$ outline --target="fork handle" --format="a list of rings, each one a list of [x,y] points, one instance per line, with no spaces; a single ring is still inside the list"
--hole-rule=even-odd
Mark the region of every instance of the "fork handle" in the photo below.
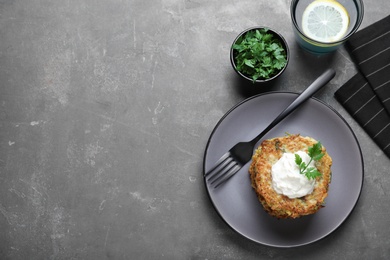
[[[268,132],[285,118],[302,104],[330,81],[335,75],[335,71],[332,69],[327,69],[323,74],[318,77],[315,81],[300,94],[293,102],[274,119],[267,128],[266,128],[257,136],[250,142],[254,145]]]

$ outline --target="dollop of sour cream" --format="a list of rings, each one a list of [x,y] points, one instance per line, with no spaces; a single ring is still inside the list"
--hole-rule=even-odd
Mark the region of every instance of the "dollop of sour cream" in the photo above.
[[[273,165],[271,170],[272,178],[272,184],[273,188],[277,193],[282,194],[290,198],[297,198],[302,197],[313,192],[315,181],[314,179],[309,180],[304,174],[300,174],[298,165],[295,162],[295,155],[294,153],[284,153],[282,157]],[[298,154],[306,164],[310,161],[309,155],[303,151],[299,151],[295,153],[297,154]],[[309,165],[309,167],[315,167],[313,160]]]

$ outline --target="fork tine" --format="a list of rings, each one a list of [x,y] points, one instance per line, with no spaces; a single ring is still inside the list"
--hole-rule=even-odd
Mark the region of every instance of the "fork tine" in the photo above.
[[[221,156],[221,157],[215,164],[213,168],[212,168],[207,172],[204,174],[204,178],[205,177],[215,170],[220,166],[221,166],[222,162],[223,164],[225,160],[229,158],[230,153],[228,152]]]
[[[225,174],[221,175],[216,179],[211,182],[211,186],[212,185],[215,183],[216,183],[214,187],[215,188],[216,188],[220,185],[226,181],[230,178],[242,168],[240,166],[236,164],[230,171]]]
[[[236,165],[237,165],[236,161],[232,158],[230,157],[226,159],[225,163],[215,170],[215,172],[207,179],[210,181],[212,181],[221,177],[217,177],[222,175],[222,176],[227,172],[228,172]]]

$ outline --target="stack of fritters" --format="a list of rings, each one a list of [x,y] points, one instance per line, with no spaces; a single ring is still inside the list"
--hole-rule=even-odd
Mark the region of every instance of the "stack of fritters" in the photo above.
[[[306,215],[312,214],[318,211],[324,205],[324,201],[328,194],[328,189],[331,178],[331,171],[332,159],[326,151],[325,147],[322,147],[322,151],[325,155],[314,164],[322,176],[316,178],[314,189],[312,193],[300,198],[292,199],[275,191],[272,186],[272,178],[271,171],[272,165],[276,163],[282,156],[284,152],[294,153],[300,151],[308,152],[308,148],[318,142],[310,137],[303,137],[299,135],[288,135],[283,137],[279,137],[263,141],[254,154],[252,160],[249,170],[252,186],[256,192],[258,197],[264,208],[269,214],[278,218],[297,218]]]

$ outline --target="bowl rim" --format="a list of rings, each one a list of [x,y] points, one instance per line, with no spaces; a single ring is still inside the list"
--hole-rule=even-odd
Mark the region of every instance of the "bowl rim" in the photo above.
[[[284,72],[288,65],[289,61],[290,52],[288,44],[285,38],[278,32],[272,28],[268,26],[254,26],[246,29],[239,33],[234,40],[230,48],[230,58],[231,64],[238,75],[252,82],[257,83],[262,83],[269,82],[275,79],[281,75]],[[267,79],[256,79],[254,82],[252,78],[251,78],[239,71],[237,69],[234,59],[234,51],[233,46],[240,37],[249,31],[256,30],[258,29],[266,29],[270,32],[275,36],[280,39],[283,46],[286,52],[286,63],[284,67],[276,74],[272,77]]]

